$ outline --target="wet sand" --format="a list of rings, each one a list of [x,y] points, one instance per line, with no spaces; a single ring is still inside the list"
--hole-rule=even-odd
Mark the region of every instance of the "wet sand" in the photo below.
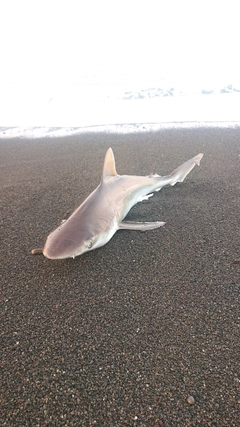
[[[0,140],[1,164],[1,365],[2,376],[0,425],[5,426],[198,426],[237,426],[239,421],[239,288],[240,266],[233,261],[239,258],[239,170],[240,128],[208,128],[203,126],[196,129],[161,129],[151,132],[129,134],[87,133],[65,138]],[[195,167],[182,184],[164,188],[149,200],[135,206],[127,216],[130,221],[167,221],[165,226],[149,232],[119,231],[106,246],[74,259],[51,261],[40,255],[32,257],[30,250],[43,245],[47,235],[82,202],[99,183],[104,156],[109,145],[113,148],[118,173],[145,175],[153,172],[165,175],[200,151],[204,153],[200,168]],[[190,395],[194,398],[191,405],[187,400]]]

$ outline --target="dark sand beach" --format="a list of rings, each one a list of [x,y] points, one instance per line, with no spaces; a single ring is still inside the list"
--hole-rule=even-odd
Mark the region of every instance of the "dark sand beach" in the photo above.
[[[240,265],[233,261],[239,259],[239,177],[240,127],[222,128],[209,127],[166,129],[159,127],[159,131],[127,134],[95,132],[59,138],[0,140],[1,184],[1,378],[1,426],[142,426],[189,426],[234,427],[239,425],[239,291]],[[48,234],[82,202],[99,183],[105,151],[111,146],[114,152],[118,174],[146,175],[154,171],[164,176],[182,163],[200,152],[204,153],[200,168],[195,167],[182,184],[164,188],[150,199],[135,206],[128,215],[129,221],[167,221],[165,226],[149,232],[118,231],[107,245],[74,259],[54,261],[30,254],[31,249],[42,246]],[[188,403],[189,396],[194,397],[193,404]]]

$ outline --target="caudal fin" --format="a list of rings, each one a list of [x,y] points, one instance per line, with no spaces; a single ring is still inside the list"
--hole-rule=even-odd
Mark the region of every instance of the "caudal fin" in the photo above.
[[[198,167],[200,164],[200,160],[202,159],[203,155],[203,153],[199,153],[199,154],[185,162],[173,171],[169,176],[170,180],[169,184],[172,186],[176,184],[178,182],[182,182],[188,174],[193,168],[197,163]]]

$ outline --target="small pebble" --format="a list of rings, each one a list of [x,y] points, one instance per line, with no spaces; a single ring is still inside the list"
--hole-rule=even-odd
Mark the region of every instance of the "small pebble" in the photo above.
[[[191,405],[193,405],[195,402],[195,400],[193,396],[189,396],[187,399],[187,402]]]
[[[43,253],[43,249],[39,248],[31,250],[31,254],[34,255],[42,254]]]

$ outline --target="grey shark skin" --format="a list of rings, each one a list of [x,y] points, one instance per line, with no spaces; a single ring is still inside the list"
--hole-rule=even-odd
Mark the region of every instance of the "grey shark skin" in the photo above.
[[[162,177],[158,175],[140,176],[118,175],[115,168],[115,161],[112,149],[110,147],[107,151],[104,162],[101,183],[73,213],[70,217],[48,236],[43,251],[44,256],[50,259],[57,259],[74,258],[86,252],[97,248],[106,244],[119,229],[138,230],[142,231],[151,230],[164,225],[164,222],[123,222],[123,220],[132,207],[137,203],[147,199],[153,195],[152,192],[158,191],[165,185],[174,185],[178,182],[182,182],[187,175],[193,168],[195,164],[199,165],[203,154],[199,154],[181,165],[169,175]]]

